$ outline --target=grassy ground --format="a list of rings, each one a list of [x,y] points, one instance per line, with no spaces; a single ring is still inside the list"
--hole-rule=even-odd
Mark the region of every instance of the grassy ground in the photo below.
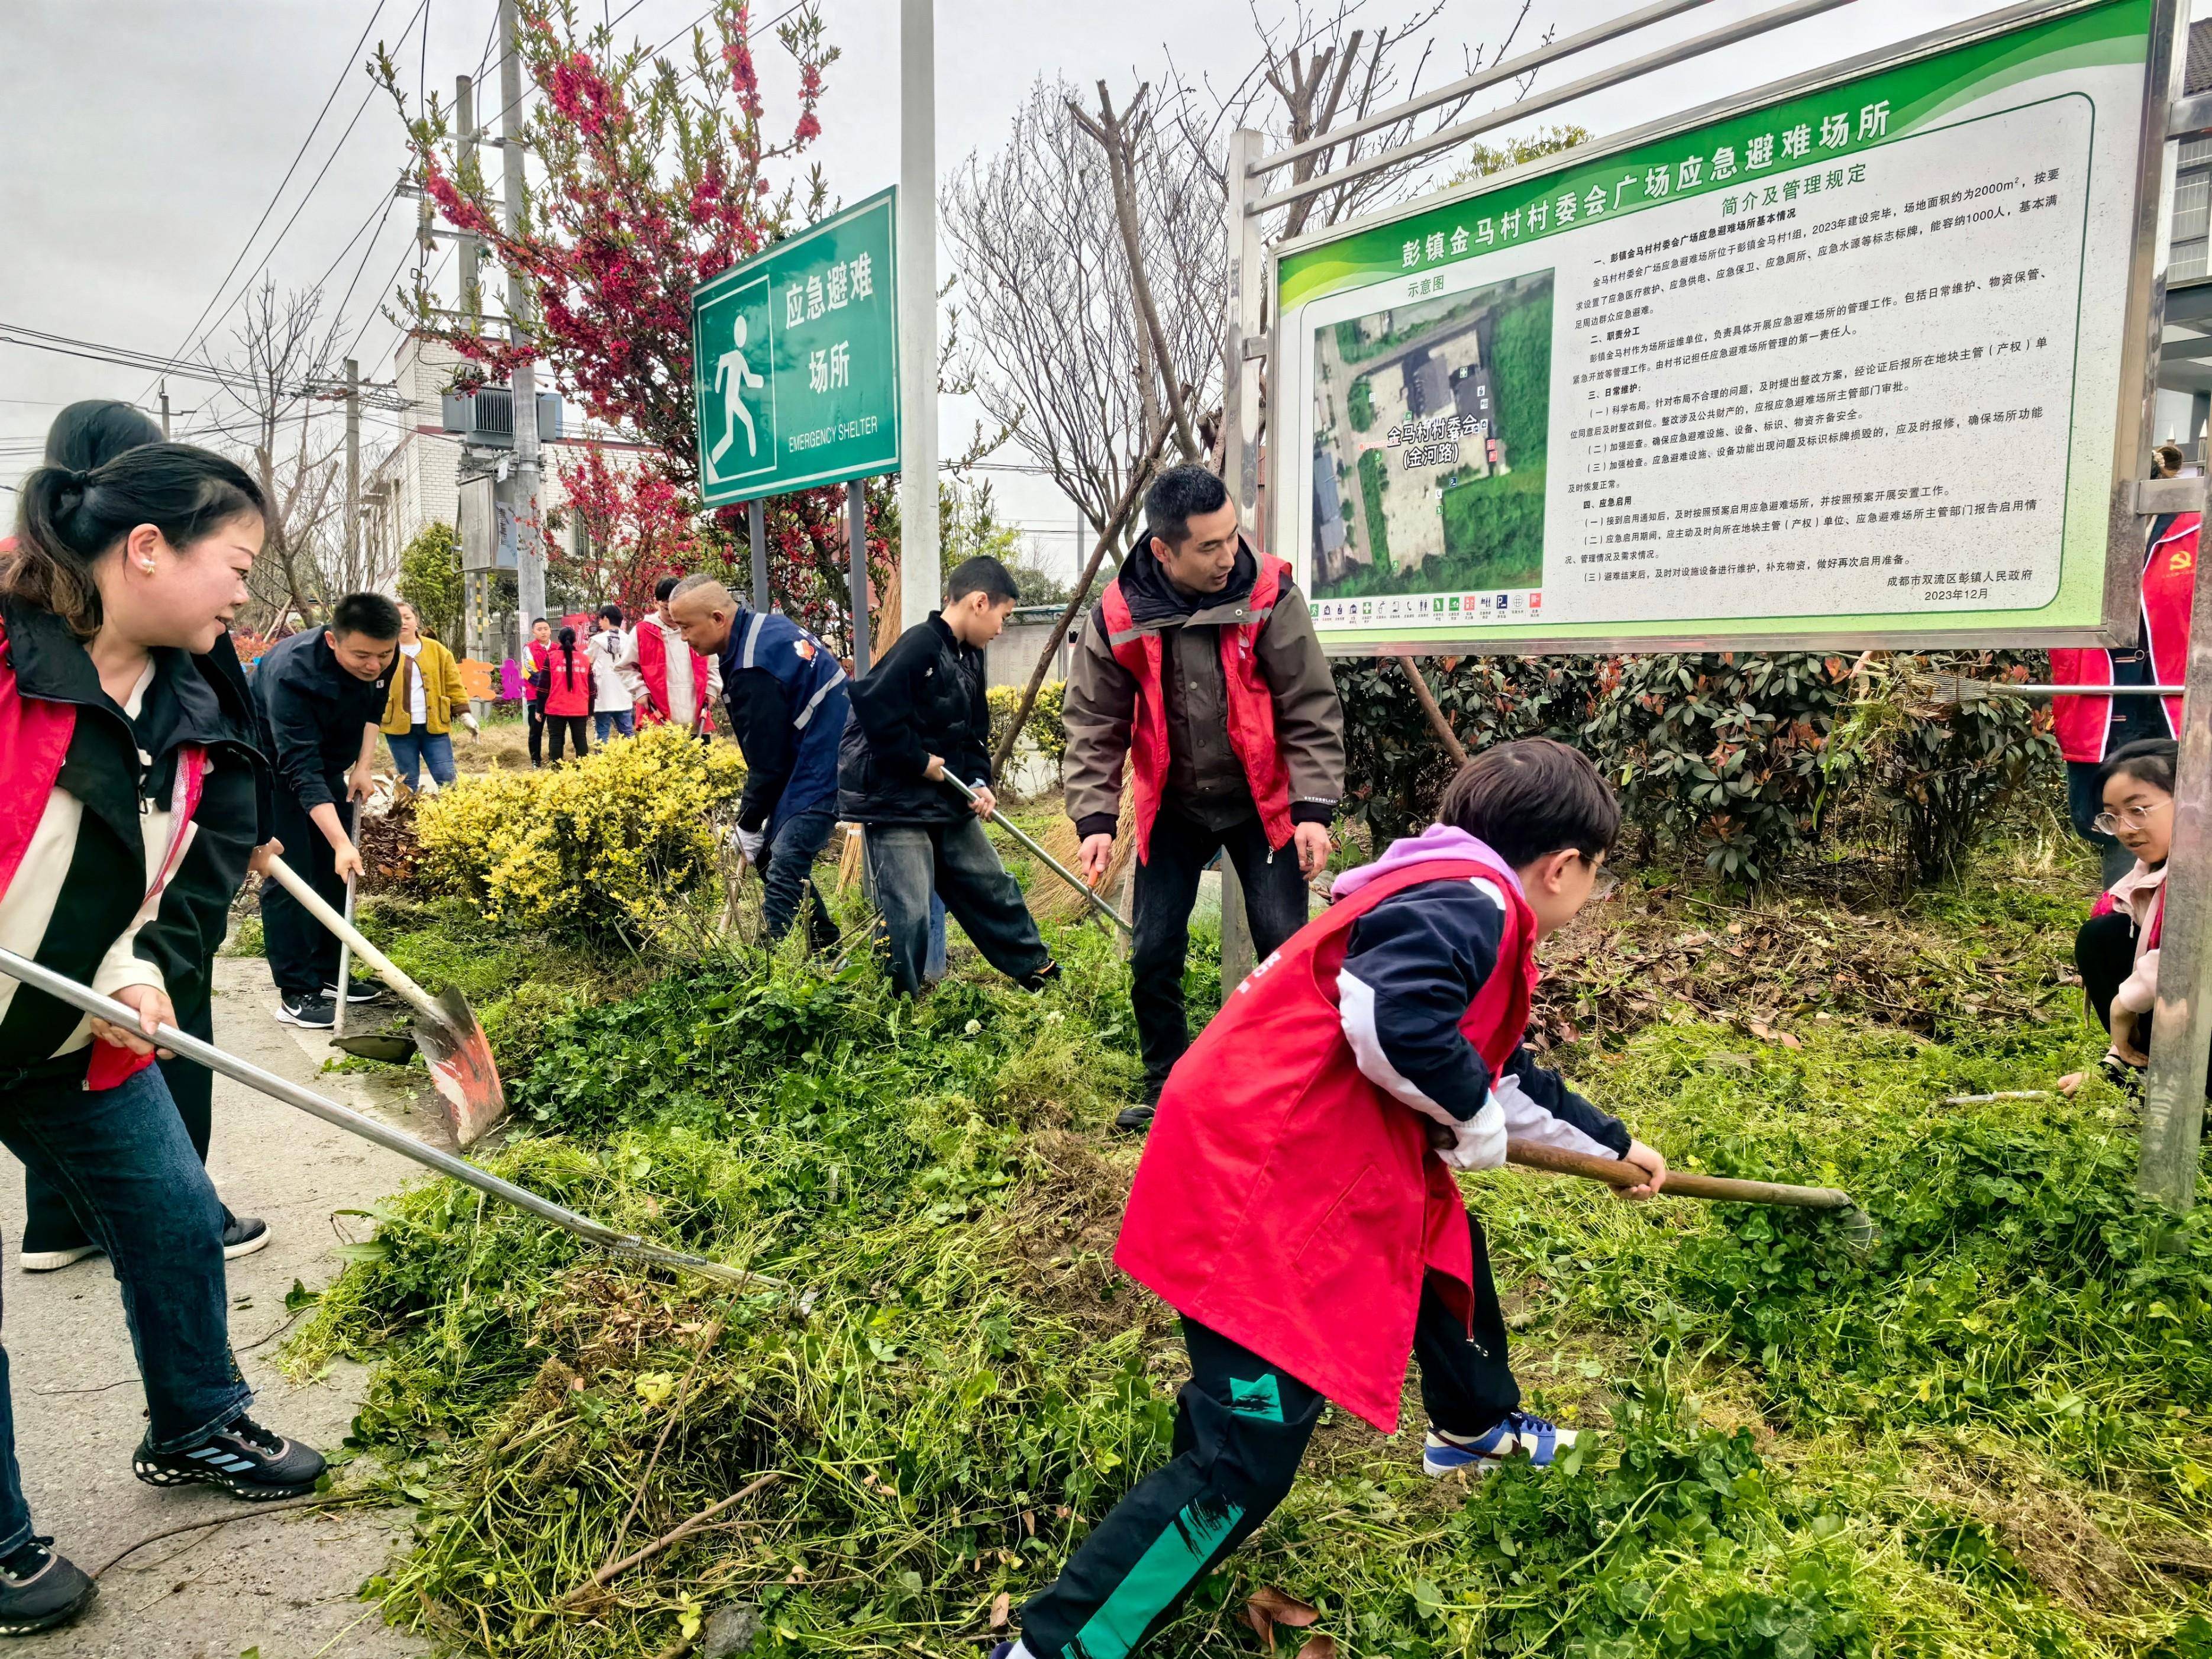
[[[1756,908],[1647,872],[1553,945],[1540,1029],[1567,1073],[1685,1166],[1848,1186],[1882,1230],[1863,1258],[1817,1218],[1668,1201],[1632,1208],[1573,1183],[1509,1171],[1467,1177],[1506,1293],[1518,1369],[1538,1407],[1604,1434],[1561,1471],[1431,1484],[1418,1473],[1418,1401],[1395,1442],[1333,1417],[1291,1502],[1200,1589],[1153,1652],[1260,1652],[1246,1604],[1264,1586],[1309,1601],[1338,1653],[1404,1656],[2212,1655],[2212,1353],[2203,1344],[2212,1242],[2202,1223],[2163,1230],[2132,1200],[2133,1110],[2108,1085],[2050,1092],[2101,1048],[2082,1027],[2067,949],[2094,874],[2062,848],[2011,846],[1951,889],[1896,908],[1840,866]],[[790,959],[686,944],[683,964],[490,929],[447,902],[385,909],[396,957],[487,1006],[526,1134],[492,1158],[495,1166],[611,1223],[680,1241],[781,1281],[738,1295],[623,1266],[449,1185],[400,1198],[291,1351],[303,1371],[349,1352],[380,1365],[357,1433],[418,1515],[415,1551],[370,1588],[391,1616],[468,1650],[588,1656],[681,1654],[717,1611],[756,1630],[754,1653],[969,1654],[1166,1446],[1180,1354],[1166,1311],[1113,1274],[1108,1256],[1135,1148],[1103,1132],[1136,1080],[1123,968],[1095,927],[1062,930],[1067,984],[1030,1000],[965,959],[933,998],[900,1006],[863,961],[828,979]],[[573,1597],[595,1570],[766,1475],[769,1482],[664,1553]],[[2035,1098],[1946,1104],[1951,1097],[2029,1090]]]

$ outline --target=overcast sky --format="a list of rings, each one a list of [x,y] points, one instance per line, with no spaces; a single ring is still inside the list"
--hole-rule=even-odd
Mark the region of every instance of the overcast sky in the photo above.
[[[411,82],[419,72],[449,97],[454,76],[483,64],[494,0],[428,0],[428,22],[398,38],[417,0],[8,0],[8,89],[0,98],[0,323],[165,356],[184,346],[211,298],[218,317],[263,261],[281,288],[324,283],[331,306],[354,284],[343,312],[367,375],[387,377],[397,331],[378,313],[411,240],[412,208],[401,203],[375,228],[404,160],[403,136],[388,100],[371,90],[352,46],[371,21]],[[1233,82],[1255,57],[1252,11],[1243,0],[939,0],[937,9],[939,173],[996,146],[1035,78],[1061,74],[1085,86],[1103,76],[1124,94],[1167,60]],[[1856,0],[1836,11],[1538,117],[1538,125],[1571,119],[1601,135],[1990,9],[1962,0]],[[821,0],[829,36],[843,54],[830,73],[817,155],[839,196],[853,201],[896,180],[899,19],[896,0]],[[82,396],[151,400],[146,373],[0,343],[0,483],[16,480],[57,407]],[[1060,564],[1073,544],[1073,510],[1047,480],[1001,473],[994,481],[1012,516],[1046,534]],[[1760,10],[1746,0],[1716,0],[1588,60],[1593,68]],[[1455,73],[1462,45],[1494,40],[1508,9],[1453,0],[1436,26],[1440,62]],[[1537,0],[1521,40],[1529,45],[1546,26],[1566,33],[1628,9],[1628,0]],[[619,30],[658,43],[697,16],[705,0],[642,0]],[[236,274],[217,289],[335,87],[329,114]],[[788,120],[791,64],[779,47],[762,55],[775,114]],[[171,400],[179,410],[212,405],[212,388],[172,380]],[[942,421],[946,447],[966,437],[975,411],[949,404]],[[1402,16],[1406,0],[1371,0],[1366,16],[1382,25]],[[215,350],[228,345],[235,314],[214,329]],[[1288,11],[1279,0],[1254,0],[1264,18]],[[587,16],[603,0],[576,0]]]

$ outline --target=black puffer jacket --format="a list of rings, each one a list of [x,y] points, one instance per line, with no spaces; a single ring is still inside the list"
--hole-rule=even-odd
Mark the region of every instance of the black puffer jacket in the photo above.
[[[840,750],[838,813],[843,819],[865,823],[919,824],[955,822],[973,811],[949,786],[926,776],[927,759],[934,754],[970,786],[992,783],[985,660],[981,649],[961,643],[934,611],[925,625],[908,629],[865,677],[851,684],[852,719],[845,730]]]

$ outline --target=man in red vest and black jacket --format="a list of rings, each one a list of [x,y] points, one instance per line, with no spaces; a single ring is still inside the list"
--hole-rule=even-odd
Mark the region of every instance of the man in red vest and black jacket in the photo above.
[[[1170,1072],[1189,1044],[1182,990],[1191,913],[1203,867],[1221,851],[1237,869],[1256,958],[1274,952],[1308,919],[1308,880],[1325,869],[1331,847],[1328,828],[1344,787],[1343,712],[1308,608],[1285,561],[1255,554],[1240,536],[1237,510],[1219,477],[1188,464],[1163,472],[1146,494],[1146,532],[1088,619],[1069,676],[1065,699],[1066,807],[1082,837],[1082,872],[1095,884],[1110,862],[1126,758],[1133,781],[1136,843],[1133,1001],[1146,1073],[1145,1103],[1121,1113],[1119,1127],[1147,1128]]]

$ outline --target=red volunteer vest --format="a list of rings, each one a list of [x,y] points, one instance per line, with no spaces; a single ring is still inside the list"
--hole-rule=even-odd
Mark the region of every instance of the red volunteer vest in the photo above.
[[[27,854],[64,762],[74,732],[76,708],[70,704],[22,696],[8,653],[5,629],[0,627],[0,756],[6,787],[0,791],[0,896],[7,891]],[[179,750],[173,794],[170,838],[161,863],[143,897],[149,902],[162,890],[178,869],[201,795],[206,757],[204,749],[188,745]],[[96,1091],[116,1087],[155,1060],[95,1039],[88,1049],[87,1087]]]
[[[659,623],[648,619],[641,622],[637,632],[638,665],[649,695],[637,710],[641,725],[665,724],[672,719],[668,687],[666,643]],[[696,726],[705,714],[708,671],[707,659],[696,650],[690,653],[692,665],[694,695],[693,724]]]
[[[2185,681],[2199,526],[2198,514],[2178,514],[2160,540],[2148,549],[2141,583],[2141,641],[2148,654],[2154,684],[2179,684]],[[2104,759],[2113,698],[2076,695],[2053,698],[2054,729],[2066,761],[2095,763]],[[2069,648],[2050,652],[2053,683],[2106,687],[2115,683],[2112,653],[2101,648]],[[2180,731],[2182,699],[2163,698],[2169,735]]]
[[[1226,692],[1228,736],[1242,765],[1271,847],[1285,847],[1293,836],[1287,769],[1275,740],[1275,712],[1273,696],[1256,658],[1256,641],[1291,569],[1284,561],[1262,555],[1243,623],[1218,629]],[[1113,656],[1136,680],[1138,690],[1131,738],[1131,770],[1135,789],[1136,847],[1140,862],[1148,860],[1149,841],[1170,763],[1170,738],[1163,684],[1164,651],[1160,633],[1137,629],[1117,577],[1106,589],[1101,602]]]
[[[1182,1313],[1271,1361],[1386,1433],[1395,1432],[1425,1273],[1444,1275],[1455,1314],[1471,1322],[1473,1266],[1465,1206],[1452,1175],[1426,1146],[1426,1118],[1379,1091],[1359,1071],[1340,1020],[1338,979],[1353,922],[1385,898],[1422,883],[1484,878],[1504,893],[1508,908],[1498,967],[1461,1020],[1461,1029],[1494,1071],[1504,1066],[1525,1032],[1535,979],[1534,917],[1508,878],[1473,859],[1425,861],[1381,877],[1310,922],[1241,983],[1170,1075],[1137,1172],[1115,1253],[1116,1265]]]

